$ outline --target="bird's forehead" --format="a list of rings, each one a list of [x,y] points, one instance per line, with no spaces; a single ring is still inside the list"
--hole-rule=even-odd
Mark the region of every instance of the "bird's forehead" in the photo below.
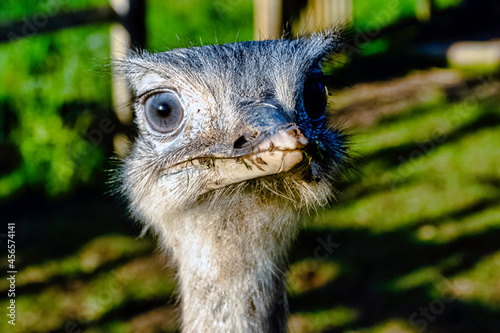
[[[153,73],[175,84],[187,86],[199,91],[207,91],[211,93],[218,91],[265,93],[265,89],[278,85],[288,84],[293,85],[313,65],[327,55],[339,51],[343,46],[341,35],[335,31],[324,31],[308,38],[255,41],[178,49],[165,52],[152,54],[145,52],[132,54],[125,62],[125,71],[129,82],[134,86],[138,79]]]
[[[268,40],[264,41],[254,41],[220,45],[216,45],[179,49],[152,55],[158,64],[163,64],[166,71],[173,71],[176,75],[178,70],[185,70],[209,74],[220,74],[227,71],[232,74],[249,75],[263,75],[275,69],[286,70],[283,65],[288,65],[289,71],[294,72],[298,67],[307,66],[317,58],[318,49],[308,40]]]
[[[299,47],[297,42],[279,41],[263,41],[199,47],[187,49],[179,49],[154,55],[156,68],[159,74],[175,84],[188,85],[199,91],[222,94],[224,91],[256,93],[263,94],[277,84],[281,85],[287,82],[294,83],[297,79],[311,64],[315,59],[308,57],[305,49]]]

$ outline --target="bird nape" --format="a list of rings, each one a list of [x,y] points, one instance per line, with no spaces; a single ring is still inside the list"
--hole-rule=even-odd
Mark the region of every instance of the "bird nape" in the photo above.
[[[179,49],[153,54],[144,51],[131,53],[127,59],[116,63],[116,69],[122,73],[135,94],[135,116],[138,133],[130,153],[124,160],[119,173],[122,191],[128,201],[132,215],[157,235],[162,246],[169,251],[177,266],[182,316],[182,332],[287,332],[287,304],[285,288],[288,251],[301,226],[300,214],[326,204],[335,191],[334,186],[349,164],[345,136],[328,122],[327,91],[321,65],[325,58],[342,50],[344,39],[338,30],[327,30],[305,38],[256,41]]]

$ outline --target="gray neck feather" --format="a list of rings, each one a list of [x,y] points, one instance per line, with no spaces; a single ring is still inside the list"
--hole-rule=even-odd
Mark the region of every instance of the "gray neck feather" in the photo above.
[[[238,210],[198,214],[194,213],[184,217],[184,229],[182,238],[175,238],[172,249],[179,268],[180,296],[182,304],[182,314],[183,332],[286,332],[287,304],[285,290],[286,272],[286,254],[290,245],[298,230],[298,215],[288,203],[283,202],[281,206],[258,204],[264,207],[243,206]],[[172,239],[164,239],[168,244],[172,244]]]

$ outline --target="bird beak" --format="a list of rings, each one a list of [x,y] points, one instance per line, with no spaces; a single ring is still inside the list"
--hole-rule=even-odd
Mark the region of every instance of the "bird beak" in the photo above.
[[[288,173],[292,174],[309,169],[310,159],[305,151],[308,141],[306,137],[302,134],[296,124],[291,123],[282,125],[273,131],[264,133],[248,147],[244,149],[246,154],[230,158],[218,158],[213,160],[213,166],[218,176],[209,180],[206,185],[206,190],[212,190],[251,179],[267,176]]]

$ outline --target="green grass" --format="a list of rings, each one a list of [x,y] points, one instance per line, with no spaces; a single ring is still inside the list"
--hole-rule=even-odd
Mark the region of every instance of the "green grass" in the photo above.
[[[0,62],[5,70],[0,73],[0,102],[4,107],[2,122],[12,129],[8,132],[0,133],[3,144],[16,144],[20,160],[12,166],[13,172],[0,177],[0,198],[5,198],[20,189],[27,186],[44,188],[48,195],[56,195],[67,192],[77,184],[91,181],[93,171],[102,165],[104,156],[102,148],[85,141],[84,135],[93,122],[105,115],[110,105],[110,86],[107,79],[99,78],[92,70],[95,66],[96,59],[109,57],[109,49],[106,37],[107,27],[97,27],[84,29],[68,30],[58,33],[57,38],[47,35],[18,41],[13,43],[0,45]],[[76,45],[69,52],[68,45]]]
[[[399,0],[375,1],[353,0],[353,22],[356,27],[362,30],[368,29],[373,32],[383,27],[394,23],[404,18],[415,17],[419,3],[423,3],[427,0]],[[440,10],[460,5],[461,0],[436,0],[435,3],[436,8]]]
[[[184,47],[233,42],[249,40],[253,39],[253,2],[249,0],[226,1],[220,0],[215,2],[200,0],[176,1],[175,2],[155,1],[148,2],[147,25],[147,31],[151,32],[148,36],[149,40],[148,45],[151,50],[157,52],[179,47]]]

